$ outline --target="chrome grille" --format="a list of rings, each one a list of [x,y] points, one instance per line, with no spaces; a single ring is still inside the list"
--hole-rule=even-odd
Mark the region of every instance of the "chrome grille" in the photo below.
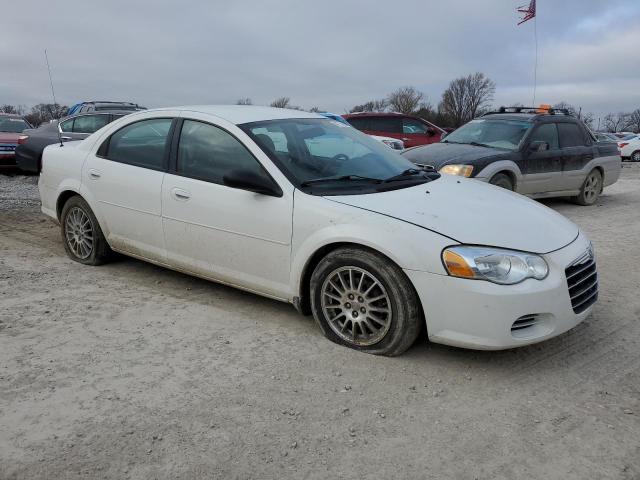
[[[565,270],[569,294],[574,313],[578,314],[583,312],[597,301],[598,297],[598,278],[595,259],[592,248],[589,248],[587,252],[569,266]]]

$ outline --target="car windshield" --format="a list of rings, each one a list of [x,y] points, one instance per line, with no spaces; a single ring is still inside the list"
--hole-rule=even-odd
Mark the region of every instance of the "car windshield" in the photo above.
[[[31,128],[26,121],[20,118],[0,118],[0,132],[16,133],[20,133],[26,129]]]
[[[262,149],[297,187],[315,193],[320,189],[324,195],[329,190],[337,190],[339,194],[354,193],[366,190],[371,192],[404,187],[426,182],[434,178],[417,169],[415,165],[383,144],[349,126],[330,119],[283,119],[249,123],[240,126]]]
[[[508,150],[517,150],[521,142],[528,130],[532,127],[532,123],[527,121],[498,119],[487,119],[479,118],[471,121],[448,135],[442,142],[445,143],[455,143],[477,145]]]

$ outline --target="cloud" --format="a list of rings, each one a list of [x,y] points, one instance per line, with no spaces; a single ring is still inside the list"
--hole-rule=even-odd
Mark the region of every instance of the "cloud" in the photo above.
[[[238,98],[251,97],[255,103],[266,104],[278,96],[290,96],[294,104],[309,108],[315,106],[339,112],[370,99],[380,98],[401,85],[416,85],[436,104],[450,79],[480,70],[497,82],[496,103],[531,102],[533,74],[533,22],[518,27],[515,9],[523,0],[457,0],[453,2],[406,0],[400,5],[368,2],[361,0],[325,0],[321,2],[294,0],[247,0],[232,2],[217,0],[192,0],[188,2],[126,1],[93,2],[70,0],[60,3],[23,0],[4,7],[5,19],[0,54],[4,70],[12,73],[0,77],[0,103],[31,104],[50,101],[50,94],[43,49],[48,48],[58,100],[67,104],[86,99],[128,100],[151,106],[203,103],[234,103]],[[640,63],[632,50],[638,45],[640,10],[637,0],[567,0],[562,2],[539,1],[537,26],[540,51],[538,99],[553,103],[563,100],[600,113],[640,107]]]

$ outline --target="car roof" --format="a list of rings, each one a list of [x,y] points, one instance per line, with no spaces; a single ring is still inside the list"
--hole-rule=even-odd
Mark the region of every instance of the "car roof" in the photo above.
[[[268,107],[244,105],[194,105],[148,110],[139,113],[144,113],[156,111],[173,110],[178,110],[202,113],[218,117],[237,125],[247,123],[262,121],[284,119],[299,119],[309,118],[322,119],[327,118],[320,115],[300,110],[286,109],[272,107]]]
[[[412,115],[405,114],[398,112],[355,112],[343,115],[343,116],[347,118],[352,117],[369,117],[373,116],[380,117],[378,116],[399,117],[408,117],[417,118]]]

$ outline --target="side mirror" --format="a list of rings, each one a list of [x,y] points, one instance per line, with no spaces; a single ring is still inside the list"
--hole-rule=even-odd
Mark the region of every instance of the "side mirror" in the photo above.
[[[431,128],[427,128],[426,131],[427,135],[429,136],[433,136],[437,134],[437,131],[435,129]]]
[[[546,142],[539,140],[530,143],[528,147],[528,151],[531,152],[540,152],[544,151],[549,150],[549,144]]]
[[[224,185],[233,188],[242,189],[269,196],[280,197],[283,195],[282,191],[277,184],[266,175],[260,175],[250,170],[242,169],[235,169],[223,176]]]

